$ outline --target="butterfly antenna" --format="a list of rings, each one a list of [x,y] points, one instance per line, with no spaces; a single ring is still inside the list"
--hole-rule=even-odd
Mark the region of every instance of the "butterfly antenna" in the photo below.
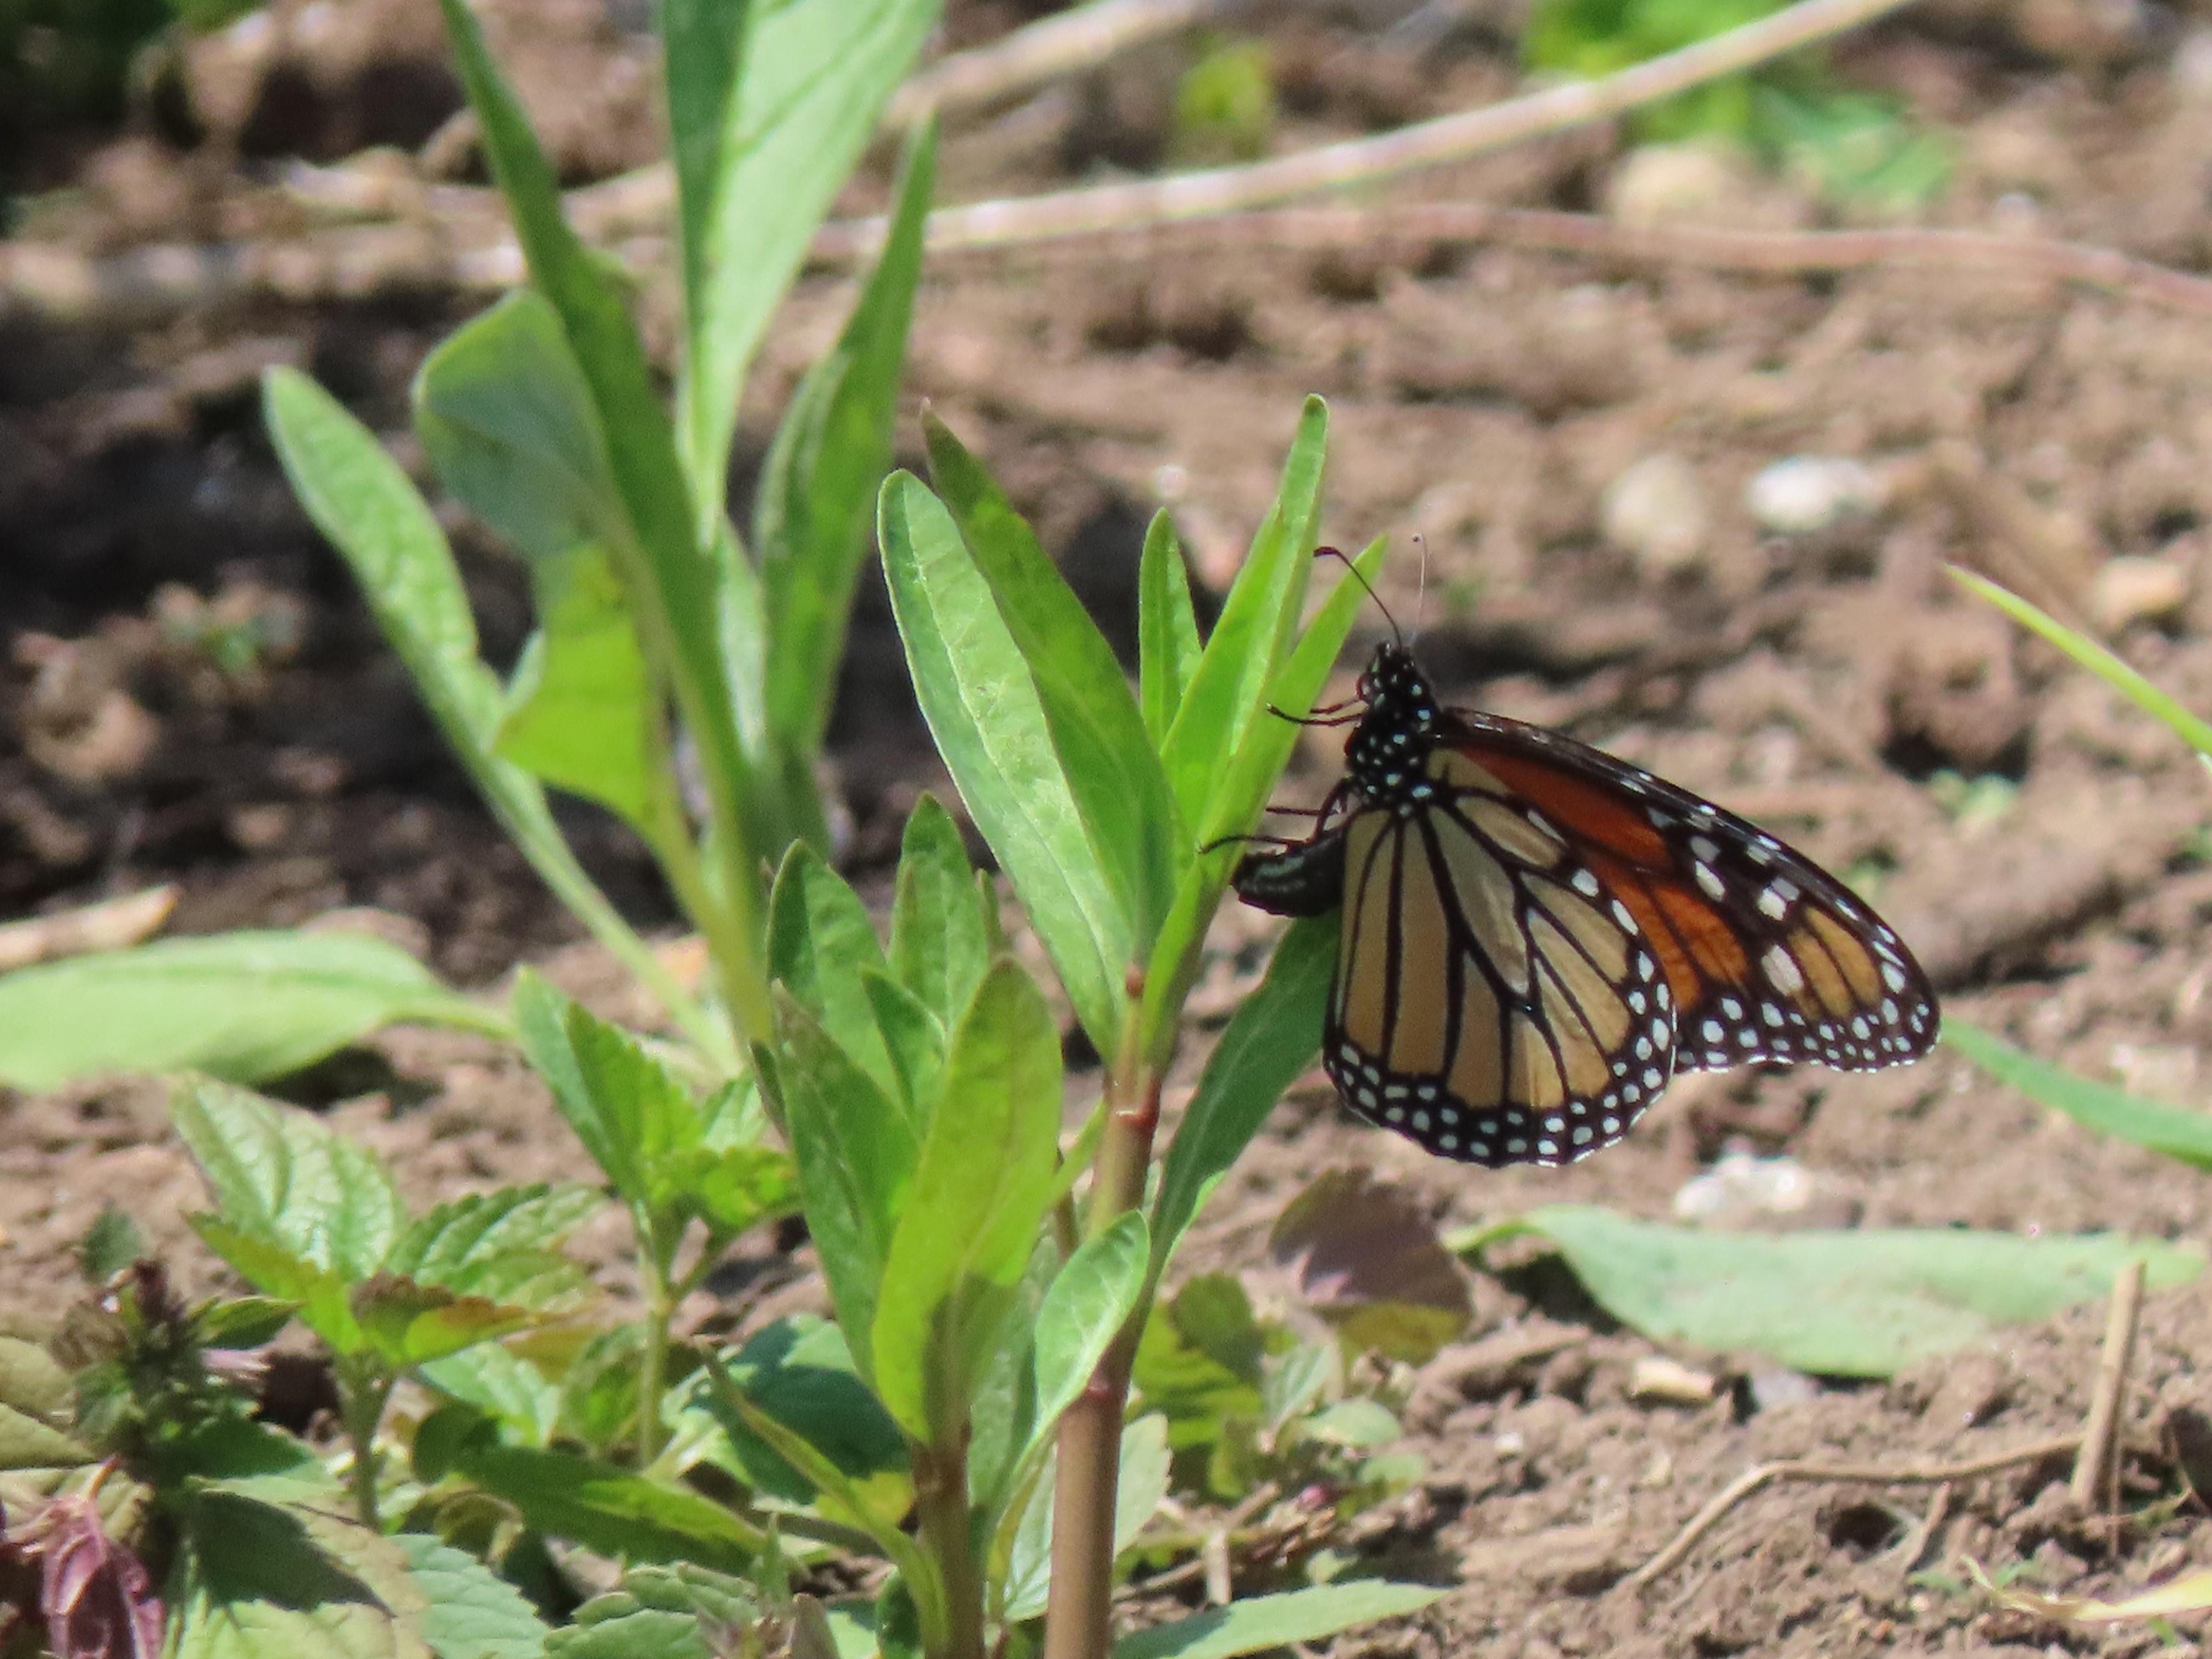
[[[1316,549],[1315,559],[1330,558],[1342,563],[1352,579],[1358,581],[1388,623],[1399,645],[1403,647],[1407,642],[1406,636],[1392,613],[1352,558],[1337,547],[1323,545]]]

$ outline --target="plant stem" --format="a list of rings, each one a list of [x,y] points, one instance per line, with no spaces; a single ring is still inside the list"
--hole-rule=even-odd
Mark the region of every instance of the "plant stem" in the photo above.
[[[1115,1518],[1122,1420],[1137,1341],[1148,1309],[1141,1301],[1108,1351],[1083,1393],[1064,1413],[1059,1428],[1050,1590],[1042,1659],[1105,1659],[1109,1649]],[[1095,1168],[1088,1231],[1094,1237],[1121,1214],[1141,1203],[1159,1113],[1162,1073],[1139,1060],[1124,1060],[1107,1079],[1107,1121]]]
[[[927,1646],[928,1659],[983,1659],[983,1586],[974,1549],[964,1455],[916,1445],[912,1453],[920,1541],[935,1565],[945,1605],[941,1649]]]
[[[349,1482],[357,1517],[369,1530],[380,1532],[374,1439],[394,1382],[365,1369],[348,1368],[352,1374],[341,1376],[342,1419],[352,1454]]]
[[[651,1216],[641,1213],[635,1218],[645,1310],[642,1318],[643,1343],[639,1378],[638,1465],[641,1471],[650,1466],[660,1449],[663,1393],[665,1387],[666,1351],[674,1301],[658,1227]]]

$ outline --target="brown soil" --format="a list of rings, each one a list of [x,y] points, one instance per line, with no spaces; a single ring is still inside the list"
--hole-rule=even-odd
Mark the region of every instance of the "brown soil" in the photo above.
[[[1401,556],[1382,592],[1457,700],[1564,726],[1776,827],[1824,861],[1865,879],[1963,1015],[2089,1073],[2190,1100],[2212,1025],[2203,775],[2169,738],[1952,589],[1940,567],[1961,559],[2112,622],[2128,655],[2195,707],[2212,697],[2212,324],[2025,278],[1929,271],[1775,280],[1652,270],[1497,249],[1311,252],[1196,242],[1127,258],[1106,249],[939,264],[921,297],[908,383],[989,461],[1110,629],[1127,633],[1138,538],[1155,504],[1171,504],[1202,575],[1223,579],[1263,507],[1304,392],[1332,400],[1331,538],[1422,534],[1426,562]],[[404,453],[405,377],[466,306],[420,292],[338,307],[186,316],[131,331],[13,322],[0,346],[0,592],[13,629],[0,773],[0,908],[21,915],[176,879],[182,931],[286,923],[372,906],[448,975],[485,985],[527,959],[626,1018],[647,1016],[489,830],[330,555],[290,503],[258,427],[253,376],[271,360],[309,365]],[[1382,1544],[1389,1566],[1460,1583],[1424,1618],[1340,1641],[1338,1652],[1654,1655],[2130,1652],[2159,1645],[2149,1630],[2067,1631],[1925,1577],[2029,1564],[2041,1591],[2110,1593],[2212,1556],[2196,1513],[2143,1508],[2174,1477],[2149,1453],[2130,1462],[2117,1530],[2070,1516],[2061,1466],[2030,1466],[1951,1492],[1921,1538],[1925,1490],[1781,1486],[1751,1498],[1649,1591],[1621,1582],[1712,1494],[1754,1461],[1810,1454],[1887,1462],[1969,1457],[2078,1425],[2102,1316],[2091,1308],[1884,1386],[1776,1385],[1736,1356],[1678,1355],[1734,1384],[1704,1409],[1636,1403],[1626,1379],[1651,1346],[1542,1285],[1480,1279],[1471,1338],[1570,1326],[1540,1359],[1438,1363],[1412,1420],[1431,1473]],[[1729,1148],[1791,1156],[1813,1176],[1820,1220],[2208,1237],[2212,1186],[2188,1170],[2087,1135],[1939,1055],[1899,1074],[1756,1073],[1678,1090],[1626,1146],[1571,1171],[1475,1175],[1353,1125],[1312,1089],[1286,1103],[1204,1218],[1194,1262],[1249,1266],[1283,1201],[1322,1170],[1364,1164],[1457,1225],[1568,1200],[1663,1218],[1682,1183]],[[1940,222],[2036,226],[2189,266],[2212,256],[2212,27],[2197,15],[2052,3],[2012,11],[1957,3],[1855,45],[1846,61],[1955,134],[1959,167]],[[426,141],[455,106],[428,0],[355,0],[344,30],[236,62],[205,48],[198,148],[127,137],[49,162],[82,192],[32,216],[85,245],[215,233],[237,171],[268,156]],[[70,1294],[68,1249],[109,1197],[185,1260],[197,1188],[151,1085],[119,1083],[0,1107],[0,1304],[51,1308]],[[471,1039],[397,1032],[287,1087],[393,1158],[415,1194],[585,1171],[514,1058]],[[1510,84],[1504,49],[1473,25],[1419,58],[1313,10],[1273,33],[1289,146],[1479,101]],[[957,195],[1039,188],[1105,165],[1152,164],[1179,46],[1141,54],[1066,98],[955,131],[944,171]],[[524,74],[571,178],[598,177],[653,154],[643,8],[538,5]],[[878,872],[915,793],[936,785],[879,595],[858,622],[835,738],[857,871]],[[1887,492],[1881,514],[1808,542],[1761,538],[1741,494],[1762,466],[1799,452],[1863,459]],[[1585,206],[1619,178],[1624,151],[1585,134],[1424,179],[1423,193],[1534,206]],[[1600,523],[1607,484],[1661,451],[1678,456],[1702,494],[1707,530],[1666,568],[1610,544]],[[2212,1344],[2212,1288],[2152,1299],[2129,1413],[2141,1439],[2172,1408],[2203,1405],[2194,1360]],[[850,291],[830,276],[803,283],[747,402],[739,475]],[[511,658],[528,623],[516,568],[465,531],[462,556],[493,657]],[[574,815],[592,869],[647,925],[673,918],[647,863],[611,825]],[[177,635],[210,611],[266,628],[262,664],[228,678]],[[811,1294],[765,1243],[703,1317]],[[1265,935],[1240,913],[1205,1000],[1219,1015]],[[2159,560],[2179,602],[2130,614],[2117,556]],[[1786,188],[1761,183],[1706,209],[1724,222],[1800,214]],[[1990,810],[1960,810],[1950,773],[2016,785]],[[962,40],[1008,26],[1016,6],[957,8]],[[618,1282],[619,1231],[584,1241]]]

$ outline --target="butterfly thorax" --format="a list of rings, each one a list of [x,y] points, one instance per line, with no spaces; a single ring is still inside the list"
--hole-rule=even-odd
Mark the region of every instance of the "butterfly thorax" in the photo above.
[[[1409,814],[1435,793],[1429,763],[1439,734],[1440,709],[1432,689],[1407,648],[1393,641],[1379,646],[1358,685],[1365,709],[1346,747],[1346,782],[1370,806]]]

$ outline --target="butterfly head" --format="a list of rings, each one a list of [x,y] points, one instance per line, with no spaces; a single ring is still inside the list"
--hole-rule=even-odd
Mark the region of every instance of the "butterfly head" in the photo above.
[[[1426,762],[1438,730],[1441,709],[1426,677],[1405,646],[1394,639],[1379,645],[1358,684],[1358,694],[1366,708],[1346,747],[1346,777],[1367,800],[1376,805],[1398,804],[1422,798],[1428,787]]]

